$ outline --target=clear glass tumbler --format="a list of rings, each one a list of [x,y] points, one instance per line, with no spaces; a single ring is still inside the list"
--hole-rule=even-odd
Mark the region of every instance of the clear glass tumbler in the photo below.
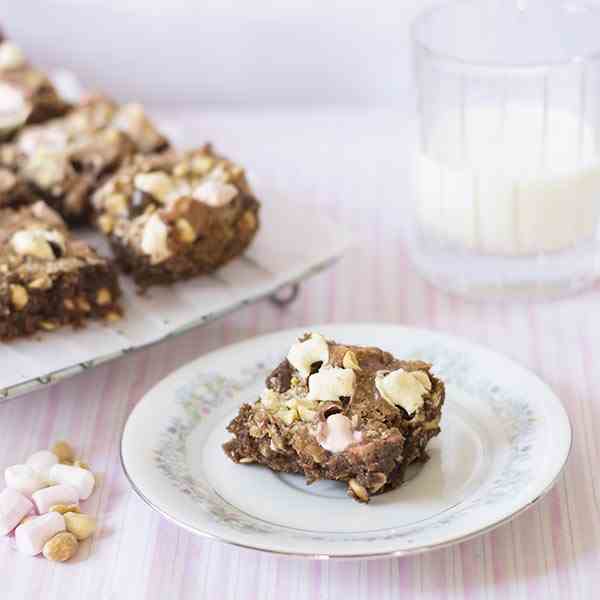
[[[419,104],[419,138],[416,151],[414,217],[410,238],[412,259],[425,277],[442,288],[474,299],[549,298],[575,292],[591,284],[599,275],[600,258],[600,11],[578,1],[528,0],[462,0],[423,14],[413,25],[412,35]]]

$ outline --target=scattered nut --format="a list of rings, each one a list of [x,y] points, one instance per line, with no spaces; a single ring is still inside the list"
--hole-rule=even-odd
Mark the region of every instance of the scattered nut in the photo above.
[[[59,324],[57,322],[48,320],[41,320],[43,321],[39,321],[39,326],[43,329],[47,331],[52,331],[58,328]]]
[[[72,299],[68,298],[65,298],[63,302],[64,307],[68,310],[71,311],[75,309],[75,305]]]
[[[74,511],[72,512],[68,512],[64,515],[67,531],[74,535],[79,541],[83,541],[92,535],[96,529],[96,520],[89,515]]]
[[[378,472],[372,474],[370,479],[373,481],[370,484],[370,488],[373,493],[378,491],[387,483],[387,477],[384,473]]]
[[[253,211],[246,211],[242,216],[240,220],[238,225],[240,232],[244,233],[247,232],[251,232],[255,230],[257,226],[257,218]]]
[[[370,500],[366,489],[354,479],[350,479],[348,483],[351,494],[355,496],[358,500],[366,503]]]
[[[62,440],[55,443],[51,450],[58,458],[59,462],[63,463],[66,461],[73,461],[75,457],[74,452],[71,446],[68,442]]]
[[[14,307],[18,310],[20,310],[26,306],[29,300],[28,294],[25,288],[21,285],[15,284],[10,284],[10,292],[11,302]]]
[[[112,302],[112,295],[110,291],[106,288],[102,288],[98,290],[96,297],[96,303],[100,306],[104,306]]]
[[[74,466],[87,470],[91,470],[89,465],[87,462],[80,460],[75,460],[74,462]]]
[[[74,513],[79,513],[80,509],[78,505],[74,504],[69,505],[61,504],[57,504],[59,505],[54,505],[50,507],[49,512],[57,512],[64,515],[69,512]]]
[[[43,547],[43,553],[44,557],[50,560],[60,562],[64,562],[72,558],[75,554],[79,545],[76,536],[69,532],[61,532],[49,540]]]
[[[186,219],[180,218],[176,220],[175,225],[177,232],[178,239],[183,243],[193,243],[196,239],[196,233],[190,223]]]
[[[112,311],[107,313],[104,317],[106,321],[110,322],[114,322],[118,321],[122,318],[121,314],[115,311]]]
[[[244,464],[254,463],[255,462],[253,458],[247,457],[246,457],[239,460],[239,463]]]
[[[361,369],[357,359],[355,353],[351,351],[347,351],[343,358],[343,368],[350,369],[360,371]]]

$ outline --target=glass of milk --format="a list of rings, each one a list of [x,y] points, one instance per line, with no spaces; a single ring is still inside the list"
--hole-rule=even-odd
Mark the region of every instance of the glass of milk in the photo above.
[[[414,219],[410,237],[412,258],[424,276],[439,287],[476,299],[545,299],[572,293],[590,285],[600,274],[600,11],[577,0],[461,0],[423,14],[413,25],[412,35],[419,110],[419,131],[415,161]]]

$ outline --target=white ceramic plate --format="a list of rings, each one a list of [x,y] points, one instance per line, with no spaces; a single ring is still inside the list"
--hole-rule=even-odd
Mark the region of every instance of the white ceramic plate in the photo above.
[[[492,351],[442,334],[390,325],[363,324],[359,325],[329,325],[286,331],[246,341],[200,358],[167,377],[145,396],[130,415],[122,437],[121,453],[124,470],[137,493],[160,514],[190,531],[241,546],[278,553],[319,558],[342,557],[368,557],[414,553],[462,541],[500,525],[532,505],[550,489],[566,463],[571,443],[571,429],[565,410],[553,392],[531,372]],[[442,433],[429,444],[431,459],[396,490],[373,498],[368,505],[357,504],[345,495],[345,484],[321,481],[307,487],[302,476],[277,474],[257,465],[235,465],[225,457],[220,445],[229,437],[224,428],[243,402],[253,402],[262,388],[265,375],[279,362],[298,335],[309,329],[345,343],[379,346],[401,357],[429,360],[448,386],[442,421]]]

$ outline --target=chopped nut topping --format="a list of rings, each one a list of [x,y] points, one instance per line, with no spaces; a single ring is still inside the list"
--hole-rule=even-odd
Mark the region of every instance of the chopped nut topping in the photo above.
[[[78,541],[82,541],[90,537],[96,531],[96,520],[92,517],[86,514],[80,513],[79,510],[68,512],[64,515],[66,527],[68,532],[76,537]]]
[[[369,496],[366,489],[361,485],[354,479],[350,479],[348,483],[349,489],[357,499],[365,503],[369,501]]]
[[[357,359],[355,353],[351,351],[347,351],[343,358],[343,368],[350,369],[359,371],[361,370]]]
[[[189,222],[185,218],[180,218],[176,220],[175,225],[178,239],[183,243],[193,243],[196,239],[196,233]]]
[[[96,302],[99,306],[103,306],[107,305],[112,302],[112,295],[110,291],[106,288],[102,288],[98,290],[96,297]]]
[[[73,449],[69,443],[63,440],[62,440],[55,443],[51,450],[57,457],[61,463],[68,460],[73,461],[75,456]]]
[[[16,284],[10,284],[10,290],[11,302],[14,307],[18,310],[20,310],[26,306],[29,300],[28,294],[26,290],[23,286]]]

